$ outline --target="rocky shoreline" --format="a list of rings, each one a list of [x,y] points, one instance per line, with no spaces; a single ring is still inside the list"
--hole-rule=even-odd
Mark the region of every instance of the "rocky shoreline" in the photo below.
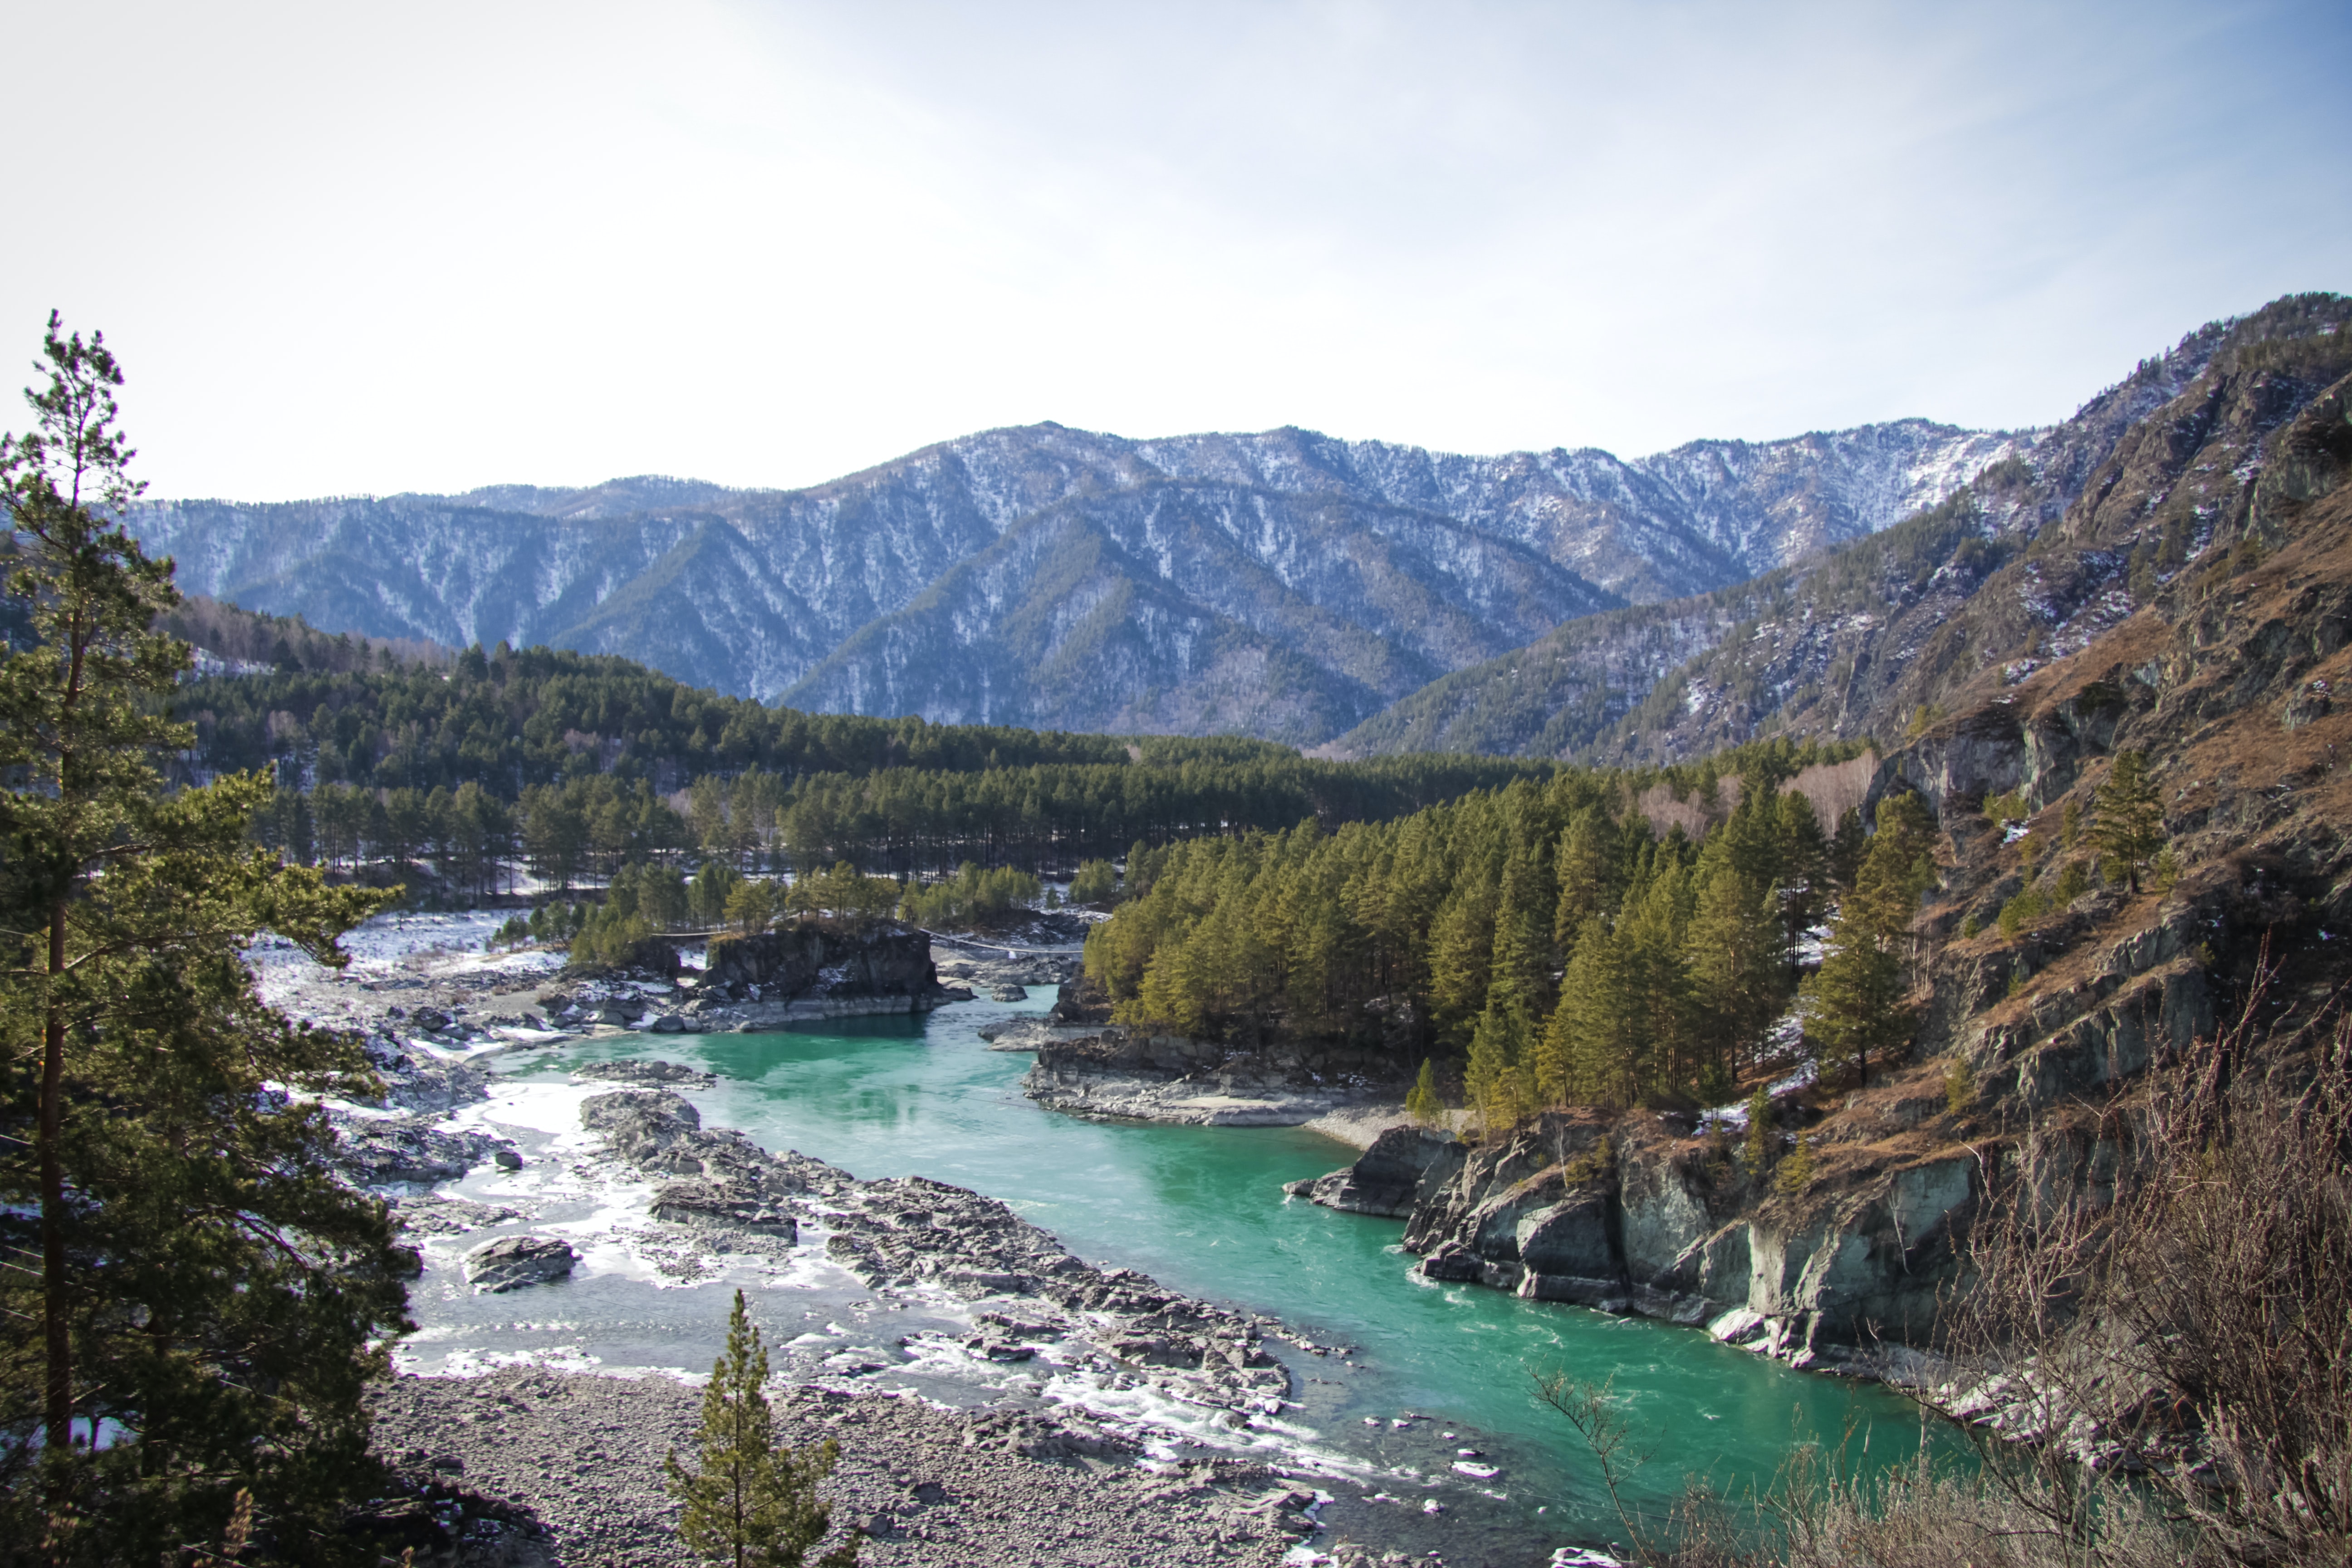
[[[1139,1465],[1139,1448],[1081,1417],[942,1409],[919,1399],[847,1394],[803,1386],[776,1393],[778,1438],[795,1447],[836,1440],[840,1462],[824,1489],[837,1542],[853,1529],[862,1533],[860,1562],[876,1565],[1016,1563],[1270,1566],[1312,1531],[1317,1495],[1261,1466],[1221,1457],[1155,1468]],[[366,1517],[382,1550],[417,1549],[415,1562],[473,1568],[683,1568],[696,1561],[675,1538],[677,1508],[662,1485],[665,1455],[693,1458],[700,1392],[668,1378],[626,1379],[512,1367],[473,1379],[398,1377],[372,1401],[377,1444],[394,1466],[396,1490]]]

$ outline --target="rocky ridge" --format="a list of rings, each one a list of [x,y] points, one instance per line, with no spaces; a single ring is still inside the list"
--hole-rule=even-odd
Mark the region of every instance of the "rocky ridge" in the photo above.
[[[1892,740],[1919,713],[1957,713],[2116,629],[2243,537],[2261,537],[2332,470],[2326,417],[2290,435],[2352,366],[2352,299],[2313,293],[2284,298],[2242,319],[2207,324],[2087,403],[2070,419],[1969,477],[1916,516],[1857,542],[1786,562],[1740,584],[1569,622],[1521,649],[1441,679],[1326,747],[1336,757],[1438,749],[1554,756],[1601,763],[1688,759],[1770,732]]]

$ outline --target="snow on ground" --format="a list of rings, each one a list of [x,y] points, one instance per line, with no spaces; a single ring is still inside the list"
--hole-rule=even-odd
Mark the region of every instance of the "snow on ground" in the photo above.
[[[429,966],[436,977],[484,973],[523,977],[554,973],[565,963],[564,953],[542,950],[491,952],[488,943],[509,915],[502,911],[471,910],[446,913],[392,912],[373,916],[344,935],[340,945],[352,959],[345,975],[360,981]],[[332,979],[333,972],[317,963],[290,941],[274,935],[262,938],[246,950],[245,958],[259,978],[263,996],[274,1005],[286,1005],[306,988]]]

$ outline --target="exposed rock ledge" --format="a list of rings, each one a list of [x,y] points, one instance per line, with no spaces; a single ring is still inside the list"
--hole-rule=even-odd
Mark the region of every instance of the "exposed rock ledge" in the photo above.
[[[1024,1093],[1047,1109],[1084,1117],[1211,1126],[1299,1126],[1349,1107],[1396,1100],[1398,1086],[1375,1077],[1387,1064],[1351,1053],[1281,1047],[1253,1053],[1174,1036],[1146,1036],[1111,1025],[1089,1035],[1038,1042],[1036,1061],[1024,1080]]]
[[[1708,1164],[1703,1147],[1654,1116],[1609,1121],[1591,1111],[1549,1112],[1500,1143],[1475,1148],[1437,1132],[1401,1127],[1383,1134],[1357,1163],[1293,1190],[1331,1207],[1409,1218],[1402,1242],[1423,1277],[1707,1328],[1716,1338],[1806,1368],[1876,1375],[1929,1325],[1953,1262],[1952,1226],[1967,1217],[1979,1186],[1974,1160],[1961,1154],[1894,1166],[1865,1185],[1806,1205],[1777,1200],[1757,1207],[1745,1185]]]
[[[687,1029],[767,1030],[799,1022],[849,1016],[919,1014],[971,995],[969,990],[940,984],[927,933],[885,924],[859,931],[822,926],[798,926],[754,936],[722,938],[711,942],[706,972],[678,1023]]]

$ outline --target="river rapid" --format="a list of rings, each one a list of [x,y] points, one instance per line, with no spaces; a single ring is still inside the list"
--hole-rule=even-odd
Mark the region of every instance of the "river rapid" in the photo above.
[[[1823,1440],[1874,1465],[1916,1458],[1924,1429],[1914,1405],[1872,1385],[1793,1372],[1685,1329],[1411,1277],[1400,1221],[1336,1213],[1285,1195],[1282,1184],[1349,1163],[1354,1149],[1306,1130],[1198,1128],[1083,1121],[1039,1110],[1019,1091],[1029,1056],[989,1051],[973,1028],[1007,1014],[1043,1012],[1042,996],[1024,1005],[961,1004],[917,1019],[851,1020],[780,1034],[608,1037],[500,1063],[499,1090],[475,1115],[529,1151],[559,1146],[585,1092],[568,1071],[589,1061],[655,1057],[708,1068],[717,1087],[687,1090],[709,1127],[736,1127],[770,1150],[797,1149],[866,1178],[919,1174],[1000,1198],[1092,1264],[1135,1268],[1191,1296],[1278,1318],[1323,1353],[1280,1345],[1297,1403],[1243,1434],[1194,1425],[1195,1446],[1248,1446],[1356,1480],[1325,1521],[1341,1534],[1418,1545],[1444,1522],[1480,1539],[1445,1536],[1447,1560],[1544,1563],[1555,1546],[1622,1537],[1592,1462],[1564,1419],[1535,1397],[1539,1372],[1607,1382],[1647,1458],[1631,1500],[1655,1515],[1693,1479],[1735,1495],[1768,1483],[1796,1441]],[[591,1244],[611,1200],[541,1188],[533,1205],[541,1220],[568,1221],[586,1256],[572,1280],[513,1295],[475,1297],[456,1279],[456,1246],[430,1247],[414,1311],[422,1329],[399,1352],[404,1368],[431,1373],[520,1359],[608,1370],[706,1371],[719,1346],[729,1290],[746,1283],[786,1373],[841,1370],[845,1346],[870,1384],[961,1404],[1005,1395],[1079,1401],[1147,1422],[1184,1416],[1024,1367],[986,1386],[885,1347],[933,1323],[919,1308],[885,1305],[821,1260],[756,1275],[667,1278],[618,1263]],[[528,1202],[551,1160],[536,1159],[521,1173],[487,1173],[457,1185],[464,1196]],[[1439,1496],[1451,1521],[1421,1511]]]

